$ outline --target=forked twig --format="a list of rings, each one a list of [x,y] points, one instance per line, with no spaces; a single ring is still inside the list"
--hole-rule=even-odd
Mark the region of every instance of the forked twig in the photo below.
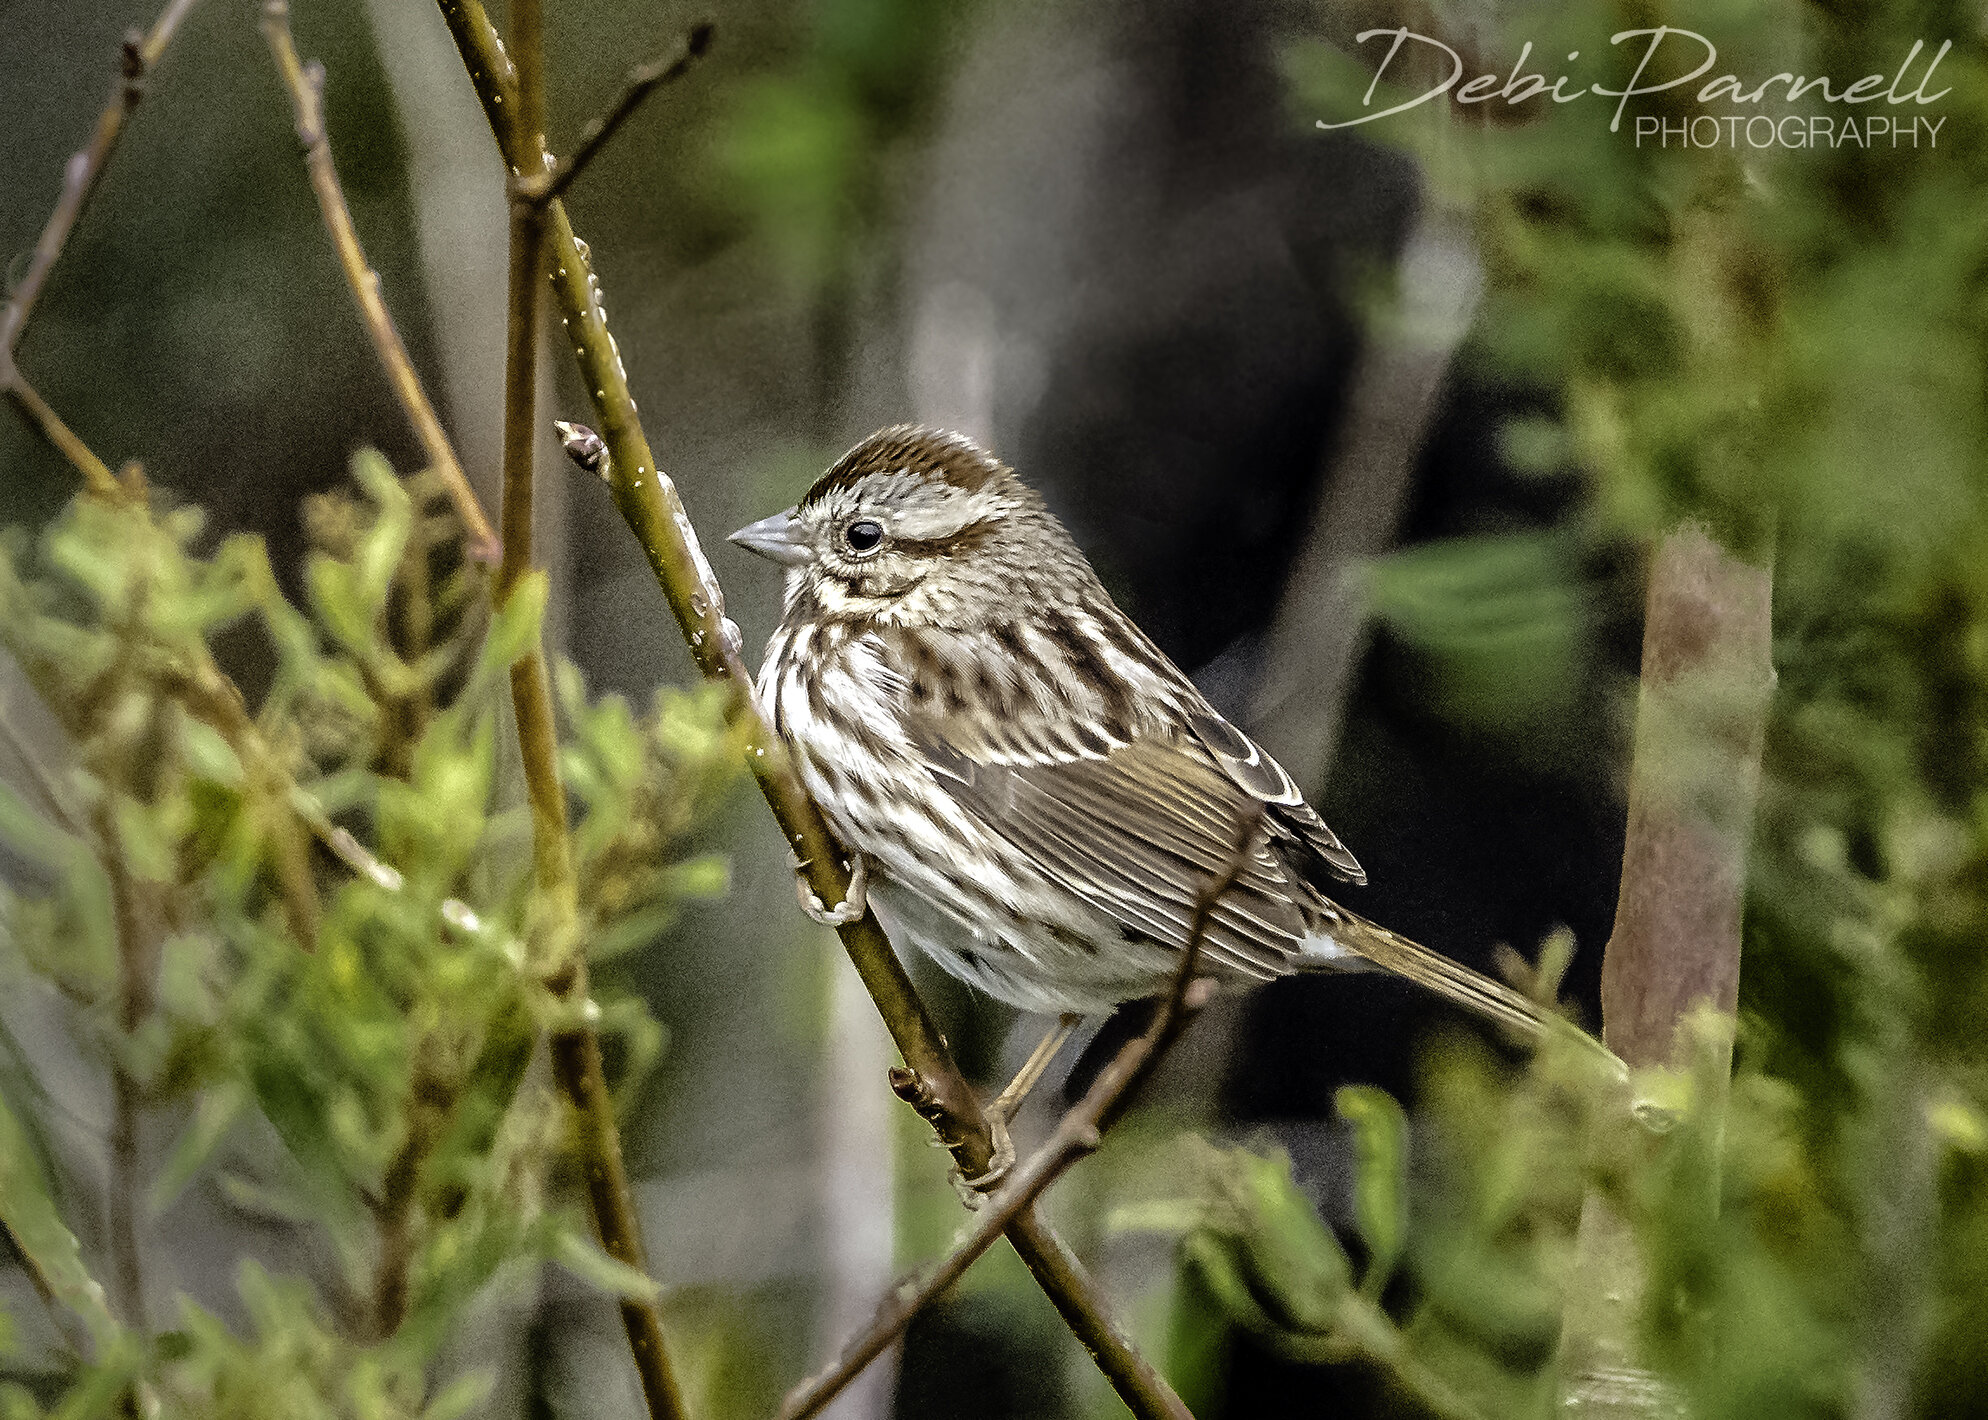
[[[968,1232],[924,1278],[900,1285],[885,1298],[868,1328],[850,1343],[830,1367],[789,1392],[779,1413],[781,1420],[804,1420],[817,1414],[901,1335],[916,1315],[950,1287],[1020,1217],[1031,1214],[1040,1195],[1076,1161],[1098,1148],[1105,1130],[1170,1047],[1185,1019],[1200,1002],[1193,1000],[1199,957],[1213,911],[1247,866],[1257,844],[1262,816],[1260,807],[1245,818],[1227,860],[1196,896],[1186,945],[1171,987],[1146,1030],[1126,1043],[1100,1073],[1082,1099],[1065,1113],[1051,1136],[991,1198]],[[1165,1413],[1187,1416],[1177,1398]]]
[[[391,384],[428,461],[444,483],[467,536],[469,557],[493,564],[498,556],[497,538],[443,428],[380,292],[380,278],[365,257],[327,139],[323,102],[325,75],[321,64],[301,61],[290,29],[288,0],[265,0],[261,27],[293,102],[296,131],[323,220],[362,319]]]

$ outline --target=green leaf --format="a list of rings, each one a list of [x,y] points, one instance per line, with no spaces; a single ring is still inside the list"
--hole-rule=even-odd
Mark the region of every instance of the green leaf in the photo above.
[[[633,950],[647,947],[656,941],[676,917],[677,911],[673,904],[665,903],[644,908],[617,918],[589,936],[586,943],[587,955],[595,962],[607,961]]]
[[[223,736],[211,726],[184,712],[177,716],[176,727],[182,754],[190,773],[225,787],[234,788],[242,783],[242,768],[239,758]]]
[[[71,987],[94,995],[107,990],[115,978],[118,958],[114,907],[109,879],[88,846],[44,821],[12,788],[0,782],[0,843],[59,875],[53,916],[45,919],[56,934],[53,944],[60,948],[55,957],[45,960],[35,951],[33,934],[14,924],[17,941],[34,964]],[[17,899],[16,912],[27,904]],[[36,903],[45,915],[49,906]]]
[[[541,623],[550,585],[544,572],[534,571],[522,579],[492,619],[473,677],[479,684],[494,679],[537,645]]]
[[[692,858],[670,866],[665,875],[665,889],[668,894],[679,899],[709,899],[722,898],[729,892],[731,883],[731,865],[727,855],[712,853]]]
[[[1182,1255],[1187,1264],[1196,1270],[1225,1313],[1235,1322],[1252,1330],[1267,1332],[1278,1329],[1277,1325],[1258,1303],[1232,1240],[1211,1231],[1190,1233],[1182,1242]]]
[[[331,1099],[297,1064],[278,1050],[265,1050],[249,1069],[258,1104],[299,1167],[299,1180],[322,1210],[322,1218],[342,1245],[357,1236],[361,1226],[359,1206],[350,1186],[347,1161],[333,1130]]]
[[[104,1289],[89,1273],[82,1260],[79,1243],[61,1219],[28,1136],[4,1100],[0,1098],[0,1218],[20,1252],[37,1273],[52,1295],[81,1318],[100,1349],[116,1339],[121,1330],[106,1306]]]
[[[67,867],[80,845],[76,840],[50,823],[6,782],[0,780],[0,842],[31,861],[58,872]]]
[[[1239,1150],[1230,1155],[1235,1172],[1232,1188],[1242,1216],[1239,1255],[1249,1277],[1252,1291],[1267,1311],[1292,1330],[1320,1333],[1330,1328],[1350,1283],[1350,1267],[1338,1242],[1292,1179],[1289,1157],[1280,1152],[1266,1157]]]
[[[1368,584],[1376,619],[1432,673],[1427,694],[1429,708],[1458,724],[1490,731],[1542,725],[1574,700],[1584,664],[1584,643],[1597,614],[1594,595],[1581,579],[1575,545],[1565,533],[1549,532],[1453,538],[1393,553],[1371,565]]]
[[[352,457],[351,473],[379,510],[354,551],[353,564],[359,593],[375,617],[385,609],[393,581],[403,559],[412,528],[413,514],[412,501],[385,458],[375,450],[362,449]]]
[[[611,1295],[633,1300],[652,1301],[659,1295],[660,1289],[657,1283],[643,1273],[609,1256],[590,1241],[569,1230],[561,1230],[555,1243],[554,1259],[577,1276]]]
[[[155,1217],[165,1211],[205,1163],[246,1109],[249,1103],[247,1091],[237,1081],[226,1081],[202,1093],[195,1107],[194,1117],[182,1134],[165,1166],[155,1181],[149,1195],[148,1206]]]
[[[1407,1209],[1406,1153],[1407,1123],[1399,1104],[1383,1090],[1370,1086],[1348,1085],[1335,1093],[1335,1109],[1352,1128],[1354,1148],[1354,1210],[1356,1224],[1369,1253],[1369,1266],[1361,1288],[1369,1297],[1377,1297],[1398,1263],[1405,1245]]]
[[[478,1410],[486,1404],[494,1388],[494,1377],[486,1370],[478,1370],[457,1378],[442,1390],[420,1413],[419,1420],[455,1420]]]
[[[359,588],[358,580],[350,565],[322,555],[313,555],[306,562],[306,584],[314,610],[336,643],[355,658],[364,659],[370,652],[374,638],[372,617]]]

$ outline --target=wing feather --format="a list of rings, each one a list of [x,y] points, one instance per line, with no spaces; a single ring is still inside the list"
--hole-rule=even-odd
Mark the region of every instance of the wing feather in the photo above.
[[[954,800],[1007,840],[1067,889],[1129,931],[1181,950],[1189,937],[1194,899],[1205,881],[1227,863],[1236,825],[1250,801],[1194,740],[1171,744],[1151,735],[1097,757],[1071,757],[1056,762],[989,765],[974,763],[928,725],[914,737],[935,775]],[[1253,976],[1283,975],[1305,935],[1304,917],[1293,897],[1304,890],[1276,852],[1260,849],[1213,914],[1203,948],[1212,960]]]

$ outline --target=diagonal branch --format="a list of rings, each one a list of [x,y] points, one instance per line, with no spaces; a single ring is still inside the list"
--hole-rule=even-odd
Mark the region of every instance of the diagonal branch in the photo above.
[[[379,276],[367,261],[329,149],[324,116],[324,71],[320,63],[302,63],[290,32],[288,0],[266,0],[261,27],[292,100],[309,178],[347,283],[387,375],[430,464],[443,480],[469,541],[468,555],[478,561],[495,562],[498,541],[417,373],[381,293]]]
[[[848,1345],[830,1368],[789,1392],[779,1413],[781,1420],[805,1420],[823,1410],[838,1393],[902,1334],[916,1315],[949,1288],[1019,1217],[1030,1215],[1042,1193],[1074,1163],[1097,1148],[1106,1129],[1172,1044],[1189,1014],[1197,1008],[1195,972],[1206,931],[1217,903],[1246,868],[1259,836],[1261,810],[1249,813],[1223,866],[1196,895],[1186,945],[1170,992],[1162,999],[1147,1029],[1126,1043],[1099,1074],[1081,1101],[1065,1113],[1051,1137],[993,1196],[966,1236],[922,1280],[895,1288],[884,1301],[868,1329]],[[1172,1403],[1158,1413],[1186,1415],[1184,1408],[1169,1394]]]
[[[750,766],[814,892],[826,904],[845,900],[850,876],[843,854],[758,707],[736,628],[726,621],[723,596],[674,485],[656,464],[629,390],[618,348],[607,328],[588,252],[576,237],[561,202],[549,202],[544,215],[554,266],[553,291],[595,406],[606,451],[599,468],[650,562],[701,673],[731,689],[730,715],[747,723]],[[885,1019],[920,1093],[920,1112],[932,1121],[964,1174],[985,1173],[993,1149],[985,1117],[873,913],[838,929],[845,946]],[[487,14],[476,0],[439,0],[508,164],[518,167],[529,150],[515,129],[518,95],[514,72]]]
[[[554,166],[547,177],[520,183],[520,189],[528,199],[541,206],[560,198],[632,114],[655,89],[672,84],[685,75],[708,50],[713,34],[713,26],[707,22],[694,26],[686,38],[681,52],[671,61],[653,60],[629,70],[623,91],[604,116],[588,123],[574,152]]]
[[[62,194],[37,242],[32,260],[0,317],[0,366],[9,370],[32,311],[45,286],[120,139],[126,119],[141,100],[149,71],[154,68],[196,0],[171,0],[147,34],[128,34],[123,45],[120,77],[94,131],[89,146],[73,155],[67,166]]]
[[[195,0],[171,0],[147,34],[129,34],[123,43],[120,76],[87,147],[70,157],[59,199],[38,239],[28,267],[0,314],[0,388],[42,437],[78,469],[93,496],[115,497],[118,485],[107,465],[73,432],[19,370],[16,355],[34,309],[121,136],[126,119],[142,98],[147,75],[158,62]]]
[[[723,597],[672,481],[658,467],[638,417],[617,346],[606,325],[587,249],[576,237],[561,202],[551,201],[544,212],[554,274],[553,291],[600,423],[606,454],[599,464],[622,514],[641,543],[699,670],[730,690],[729,714],[747,728],[748,763],[814,893],[824,904],[846,901],[850,871],[818,808],[801,784],[756,700],[736,629],[725,617]],[[905,1064],[894,1085],[926,1118],[968,1179],[986,1173],[993,1151],[987,1119],[873,912],[837,929],[846,951],[886,1022]],[[1014,1219],[1008,1235],[1019,1255],[1130,1408],[1140,1416],[1179,1416],[1185,1412],[1164,1382],[1112,1323],[1094,1289],[1047,1227],[1031,1215]],[[479,0],[438,0],[507,165],[521,170],[538,167],[517,123],[518,76]]]
[[[42,437],[79,471],[91,496],[112,500],[121,496],[120,486],[110,468],[66,423],[27,380],[8,352],[0,348],[0,388]]]

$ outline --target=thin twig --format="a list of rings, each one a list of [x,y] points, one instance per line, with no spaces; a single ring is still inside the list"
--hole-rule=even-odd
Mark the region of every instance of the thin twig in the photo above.
[[[115,500],[121,494],[116,478],[106,463],[75,434],[29,382],[6,350],[0,348],[0,387],[41,436],[78,470],[92,496]]]
[[[555,1074],[577,1115],[590,1201],[603,1248],[611,1257],[646,1275],[648,1267],[588,997],[586,962],[578,940],[576,888],[549,679],[542,650],[535,644],[511,668],[513,705],[534,829],[537,961],[547,973],[547,985],[568,1007],[568,1020],[552,1034],[551,1051]],[[531,567],[539,296],[545,256],[545,210],[516,194],[511,201],[501,558],[492,588],[492,606],[501,608]],[[512,0],[510,42],[516,98],[509,117],[520,140],[507,156],[517,177],[537,177],[549,167],[544,144],[543,36],[540,0]],[[664,1342],[660,1312],[654,1300],[624,1296],[619,1309],[652,1420],[682,1420],[687,1411]]]
[[[1099,1146],[1102,1134],[1170,1046],[1191,1007],[1189,998],[1206,930],[1218,902],[1246,868],[1258,838],[1261,811],[1249,814],[1224,865],[1196,896],[1186,945],[1173,983],[1146,1030],[1127,1042],[1104,1068],[1080,1102],[1065,1113],[1052,1135],[990,1199],[969,1232],[924,1279],[898,1287],[884,1300],[870,1326],[846,1347],[830,1368],[789,1392],[779,1413],[782,1420],[803,1420],[820,1412],[851,1381],[902,1334],[915,1316],[945,1291],[1022,1215],[1031,1211],[1042,1193],[1070,1166]],[[1163,1414],[1188,1414],[1169,1391]]]
[[[849,865],[757,704],[736,628],[724,616],[724,600],[672,481],[658,467],[639,419],[616,344],[605,323],[588,252],[574,234],[562,203],[553,200],[545,210],[555,295],[602,430],[608,478],[617,505],[642,546],[701,673],[730,690],[729,716],[745,728],[748,763],[816,897],[830,905],[847,899]],[[906,1064],[893,1072],[893,1087],[927,1119],[967,1179],[986,1174],[994,1150],[985,1114],[875,916],[869,912],[836,930]],[[1166,1385],[1113,1325],[1045,1223],[1020,1216],[1008,1232],[1012,1245],[1128,1405],[1143,1416],[1175,1413],[1152,1403]],[[518,136],[516,75],[479,0],[437,0],[507,163],[516,168],[527,149]]]
[[[109,1134],[110,1184],[105,1202],[113,1276],[119,1316],[124,1325],[142,1333],[147,1330],[141,1249],[138,1239],[136,1213],[143,1190],[140,1178],[140,1087],[120,1052],[113,1050],[110,1061],[113,1107]],[[112,891],[118,962],[117,1027],[127,1039],[134,1036],[151,1012],[154,959],[137,904],[137,887],[126,865],[111,808],[107,801],[96,810],[96,835]]]
[[[292,37],[287,0],[266,0],[261,27],[294,104],[296,132],[304,154],[308,175],[348,286],[380,360],[429,463],[443,481],[468,538],[468,555],[481,562],[496,561],[497,538],[444,430],[382,296],[379,276],[366,259],[329,147],[324,115],[324,70],[318,62],[302,63]]]
[[[1013,1219],[1007,1237],[1061,1317],[1130,1411],[1141,1420],[1192,1420],[1191,1414],[1164,1377],[1150,1363],[1114,1319],[1110,1305],[1079,1260],[1032,1207]]]
[[[65,424],[17,366],[17,352],[34,309],[123,132],[126,119],[141,100],[149,71],[156,66],[195,0],[170,0],[148,33],[127,35],[122,47],[120,75],[87,147],[73,154],[66,167],[62,192],[35,246],[30,263],[0,314],[0,387],[42,437],[78,469],[93,497],[116,497],[118,486],[107,465]]]
[[[73,155],[67,165],[62,193],[37,242],[32,259],[0,318],[0,368],[8,371],[34,307],[75,226],[88,203],[121,136],[125,121],[142,98],[148,73],[155,66],[196,0],[171,0],[147,34],[128,34],[122,46],[120,75],[107,106],[99,118],[89,146]]]
[[[557,163],[543,183],[520,185],[525,196],[540,206],[560,198],[626,121],[653,91],[678,81],[707,52],[715,29],[708,21],[692,27],[680,52],[671,61],[655,60],[632,68],[626,76],[624,89],[604,116],[592,121],[583,129],[579,144],[570,156]]]

